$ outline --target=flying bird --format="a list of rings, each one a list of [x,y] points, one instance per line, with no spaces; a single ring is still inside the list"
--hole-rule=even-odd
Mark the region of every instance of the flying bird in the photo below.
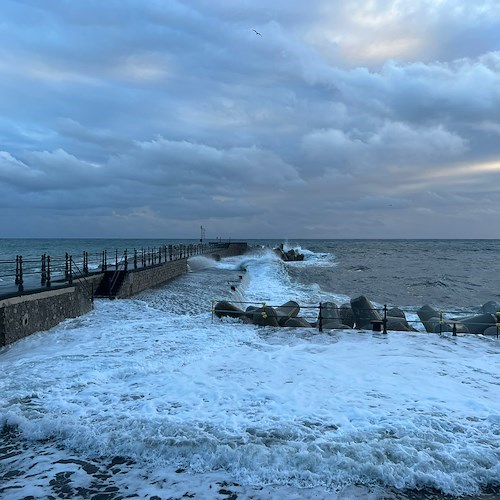
[[[262,34],[254,29],[252,30],[254,31],[256,35],[258,35],[262,37]]]

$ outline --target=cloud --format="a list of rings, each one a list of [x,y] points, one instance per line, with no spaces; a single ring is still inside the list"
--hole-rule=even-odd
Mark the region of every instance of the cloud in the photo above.
[[[342,234],[387,236],[406,235],[418,220],[419,235],[436,234],[439,222],[463,217],[472,234],[491,234],[487,226],[500,211],[497,182],[500,93],[500,44],[496,27],[500,21],[500,6],[494,1],[471,2],[451,0],[408,2],[394,0],[310,1],[247,2],[242,0],[142,1],[39,2],[7,2],[2,16],[0,58],[0,201],[7,215],[0,218],[6,235],[28,235],[52,230],[57,219],[61,232],[74,231],[65,221],[70,216],[83,235],[107,235],[106,224],[112,224],[114,235],[169,233],[171,237],[188,235],[202,223],[222,236],[225,231],[245,237],[276,237],[276,226],[289,236],[320,237]],[[31,231],[16,221],[15,208],[22,205],[24,218],[36,220]],[[478,213],[477,198],[487,200],[488,210]]]

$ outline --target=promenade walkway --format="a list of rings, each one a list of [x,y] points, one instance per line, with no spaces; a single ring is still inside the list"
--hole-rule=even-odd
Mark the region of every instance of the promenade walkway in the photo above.
[[[37,259],[25,259],[19,254],[15,260],[0,260],[0,300],[8,298],[38,293],[43,291],[72,286],[74,281],[102,274],[124,273],[154,268],[165,263],[182,260],[197,255],[209,255],[225,250],[231,243],[223,242],[207,242],[209,243],[164,245],[157,248],[137,249],[110,252],[106,250],[93,254],[83,251],[76,257],[68,254],[56,256],[44,255]]]

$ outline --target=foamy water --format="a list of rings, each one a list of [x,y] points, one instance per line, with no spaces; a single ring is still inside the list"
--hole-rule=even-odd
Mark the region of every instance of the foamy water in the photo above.
[[[86,489],[111,487],[110,495],[180,497],[186,492],[200,498],[227,498],[230,492],[242,498],[387,498],[387,491],[429,488],[456,495],[477,493],[485,485],[499,484],[500,472],[500,414],[499,341],[494,337],[437,335],[391,332],[387,335],[355,331],[321,333],[313,329],[284,329],[258,328],[231,320],[211,319],[212,300],[226,298],[279,304],[291,299],[301,303],[324,296],[319,287],[312,289],[288,279],[287,266],[268,251],[255,255],[215,262],[198,256],[189,264],[192,272],[161,288],[145,292],[133,300],[97,301],[94,312],[20,341],[0,351],[0,361],[4,375],[0,380],[0,425],[10,426],[2,437],[16,453],[0,461],[0,489],[4,498],[46,497],[64,486],[76,496]],[[310,256],[312,262],[331,256]]]

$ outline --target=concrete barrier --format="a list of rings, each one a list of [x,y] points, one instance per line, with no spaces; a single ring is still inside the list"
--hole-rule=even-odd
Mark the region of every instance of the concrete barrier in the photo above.
[[[95,276],[84,283],[83,280],[75,280],[72,286],[47,290],[32,294],[4,299],[0,301],[0,346],[5,346],[39,331],[48,330],[66,319],[78,317],[91,311],[93,307],[92,291],[89,287],[95,286],[95,282],[100,280],[102,276]]]

